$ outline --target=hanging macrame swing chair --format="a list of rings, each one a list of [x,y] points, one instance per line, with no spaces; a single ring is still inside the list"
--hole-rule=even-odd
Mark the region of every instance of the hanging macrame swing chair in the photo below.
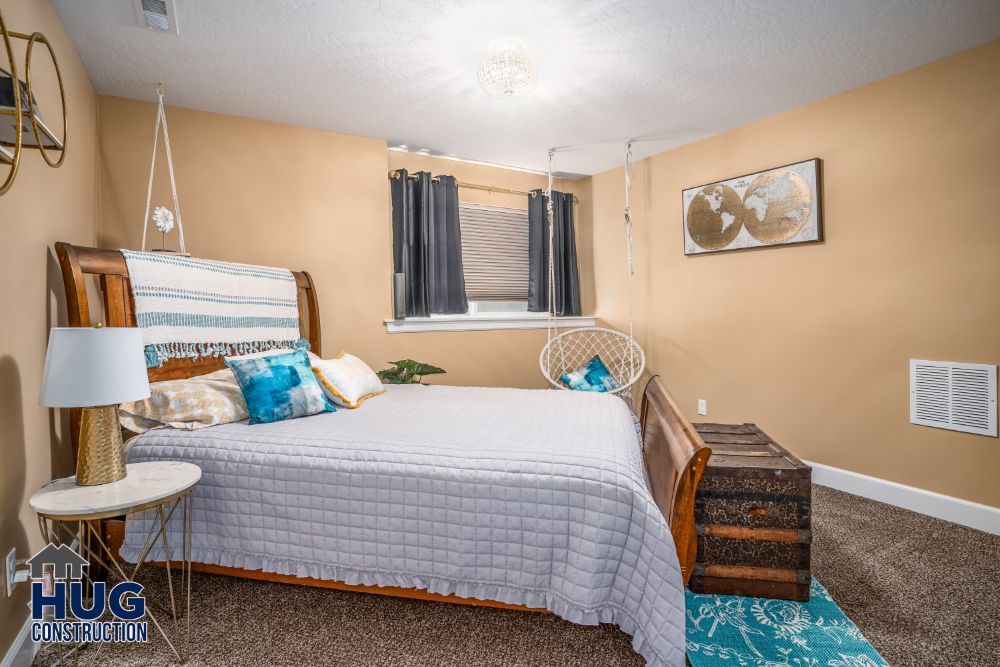
[[[553,180],[552,161],[555,150],[549,150],[549,161],[547,197],[548,253],[548,339],[540,354],[539,361],[541,372],[554,388],[572,390],[562,380],[563,376],[584,366],[595,357],[599,357],[619,386],[607,392],[619,396],[631,405],[632,387],[641,377],[645,368],[645,354],[633,337],[633,314],[632,281],[634,270],[631,216],[629,202],[633,166],[630,140],[625,147],[625,197],[624,220],[627,250],[627,292],[628,334],[602,327],[584,327],[559,333],[555,301],[554,240],[552,190]]]

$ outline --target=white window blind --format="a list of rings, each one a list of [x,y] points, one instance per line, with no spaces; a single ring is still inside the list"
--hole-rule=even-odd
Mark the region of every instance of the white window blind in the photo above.
[[[526,210],[460,202],[459,207],[464,273],[468,301],[528,301],[528,216]]]

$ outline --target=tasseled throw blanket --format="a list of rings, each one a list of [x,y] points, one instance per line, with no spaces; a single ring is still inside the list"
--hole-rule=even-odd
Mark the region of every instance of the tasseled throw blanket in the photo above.
[[[291,272],[285,269],[221,262],[157,253],[120,250],[127,264],[134,301],[137,326],[141,329],[146,350],[147,365],[156,366],[171,358],[192,358],[241,354],[277,348],[294,348],[300,336],[296,282]]]

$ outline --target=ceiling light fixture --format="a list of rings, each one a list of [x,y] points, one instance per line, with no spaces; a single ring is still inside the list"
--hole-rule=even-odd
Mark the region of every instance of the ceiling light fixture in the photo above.
[[[479,70],[479,81],[484,90],[489,94],[500,97],[516,97],[530,90],[535,80],[535,68],[518,43],[509,40],[494,45],[491,52],[481,64]]]

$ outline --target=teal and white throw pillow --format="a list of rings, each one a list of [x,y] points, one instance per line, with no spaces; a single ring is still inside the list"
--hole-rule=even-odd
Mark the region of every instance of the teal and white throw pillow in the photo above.
[[[577,391],[608,392],[619,388],[620,384],[611,374],[599,356],[595,355],[590,361],[576,370],[562,375],[560,381],[570,388]]]
[[[251,358],[225,360],[236,377],[244,396],[250,416],[250,424],[269,423],[336,410],[326,399],[322,390],[311,369],[309,359],[305,350],[299,349],[294,352]]]

